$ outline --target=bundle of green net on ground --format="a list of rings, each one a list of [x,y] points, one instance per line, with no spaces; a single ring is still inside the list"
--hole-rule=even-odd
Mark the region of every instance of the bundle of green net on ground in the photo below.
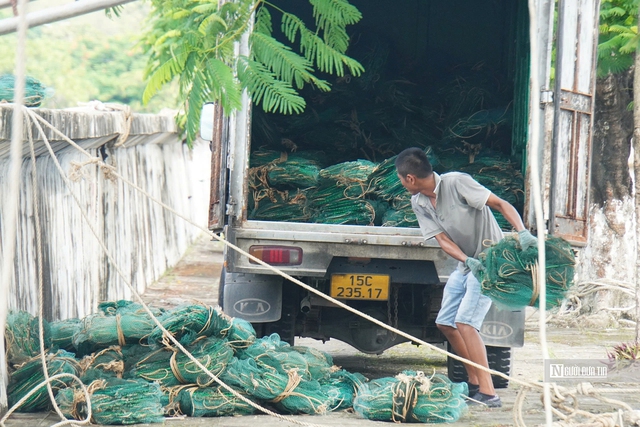
[[[139,305],[124,300],[100,304],[100,312],[72,322],[65,321],[51,322],[50,330],[63,332],[71,351],[59,349],[54,340],[47,341],[46,356],[49,375],[63,373],[75,375],[87,386],[90,403],[79,384],[66,376],[51,383],[56,402],[66,416],[78,420],[88,417],[91,404],[91,422],[108,425],[161,422],[167,416],[209,417],[253,414],[256,410],[254,403],[284,414],[320,414],[354,407],[358,401],[362,415],[374,419],[384,419],[388,404],[377,408],[378,394],[398,391],[400,386],[385,391],[375,382],[368,383],[363,375],[346,371],[334,365],[332,357],[323,351],[303,346],[292,346],[274,334],[257,339],[252,324],[244,320],[227,316],[219,308],[200,304],[181,305],[170,310],[151,310],[163,327],[187,349],[191,357],[181,351]],[[17,402],[44,379],[40,357],[32,354],[40,351],[34,341],[38,336],[38,319],[22,311],[8,316],[7,337],[24,327],[19,339],[8,341],[10,380],[7,390],[10,405]],[[457,388],[435,375],[430,380],[429,398],[418,393],[413,415],[405,420],[427,420],[431,422],[455,419],[457,413],[452,409]],[[51,405],[46,387],[42,387],[17,410],[25,412],[47,410]],[[424,376],[416,373],[407,384],[411,391],[425,384]],[[78,327],[71,341],[67,329],[71,324]],[[224,383],[226,388],[201,368],[199,364]],[[140,324],[141,330],[134,334],[129,328]],[[423,413],[429,407],[429,416]]]
[[[490,297],[498,306],[509,308],[520,308],[526,306],[539,307],[540,286],[538,280],[538,270],[543,267],[538,265],[538,250],[536,245],[523,252],[516,237],[507,236],[498,243],[493,245],[480,255],[480,259],[486,270],[481,275],[482,293]],[[575,256],[570,244],[560,237],[549,237],[545,240],[546,264],[546,308],[552,308],[560,305],[565,297],[574,280]]]
[[[374,380],[364,384],[354,400],[353,407],[355,412],[367,419],[379,421],[436,423],[451,422],[457,421],[465,412],[467,408],[464,398],[468,392],[467,383],[453,383],[443,375],[435,374],[430,377],[426,376],[421,372],[405,371],[394,378],[383,378]]]

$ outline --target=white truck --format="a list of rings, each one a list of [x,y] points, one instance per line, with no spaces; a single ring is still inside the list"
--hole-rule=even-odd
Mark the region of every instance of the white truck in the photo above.
[[[557,3],[552,0],[537,0],[536,13],[538,51],[531,58],[529,28],[530,16],[526,0],[405,0],[392,3],[380,0],[351,0],[364,16],[353,32],[361,39],[372,34],[389,42],[392,57],[424,67],[418,85],[436,85],[443,73],[455,73],[456,67],[447,67],[446,61],[481,65],[500,75],[500,91],[506,89],[513,114],[511,140],[506,152],[528,178],[527,158],[532,155],[528,137],[531,131],[530,111],[538,107],[542,112],[540,155],[543,160],[540,172],[545,179],[546,220],[548,230],[579,245],[586,244],[588,194],[599,1],[595,0],[567,0]],[[434,321],[440,305],[444,283],[456,264],[433,240],[424,241],[418,228],[411,228],[249,220],[249,159],[256,147],[252,117],[256,111],[245,94],[243,108],[226,118],[216,105],[204,106],[205,117],[213,118],[212,149],[212,183],[209,227],[246,251],[261,255],[263,259],[289,274],[371,316],[431,343],[446,344]],[[228,249],[220,285],[220,303],[227,314],[250,320],[261,334],[277,333],[291,343],[296,335],[324,340],[339,339],[366,353],[379,353],[405,340],[302,289]],[[505,373],[510,369],[510,348],[524,345],[524,311],[503,311],[493,307],[480,330],[488,349],[490,366]],[[529,180],[525,178],[523,218],[530,229],[535,230]],[[304,15],[300,0],[274,0],[274,4]],[[530,62],[538,62],[540,87],[530,87]],[[449,373],[453,380],[461,380],[465,370],[450,358]],[[540,105],[531,105],[530,91],[541,91]],[[555,85],[552,81],[552,44],[556,43]],[[555,34],[553,28],[556,11],[559,20]],[[506,386],[506,380],[494,379],[498,386]],[[248,53],[249,45],[242,45],[238,51]],[[306,148],[298,142],[298,151]]]

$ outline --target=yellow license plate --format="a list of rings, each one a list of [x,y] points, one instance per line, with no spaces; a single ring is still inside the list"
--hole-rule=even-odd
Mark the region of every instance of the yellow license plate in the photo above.
[[[331,284],[330,295],[335,298],[342,299],[373,300],[388,300],[389,290],[390,276],[385,275],[344,274],[333,274],[331,278]]]

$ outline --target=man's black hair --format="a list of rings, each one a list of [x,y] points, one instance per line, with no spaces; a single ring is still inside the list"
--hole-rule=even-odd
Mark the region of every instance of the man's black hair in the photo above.
[[[419,178],[426,178],[432,175],[433,171],[432,167],[425,153],[422,149],[415,147],[404,149],[398,156],[395,161],[396,170],[402,177],[406,177],[407,175],[411,174]]]

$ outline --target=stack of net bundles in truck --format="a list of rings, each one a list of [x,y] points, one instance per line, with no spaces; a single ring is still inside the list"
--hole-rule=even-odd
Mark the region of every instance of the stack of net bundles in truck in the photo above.
[[[428,377],[421,372],[405,371],[393,378],[384,378],[373,380],[363,385],[355,398],[353,406],[356,413],[371,420],[384,421],[393,421],[397,423],[412,422],[432,423],[455,422],[463,415],[467,407],[464,398],[468,393],[467,383],[453,383],[445,377],[438,374]]]
[[[268,150],[264,151],[257,151],[251,154],[249,176],[249,219],[302,222],[308,222],[310,218],[306,208],[307,202],[307,190],[318,185],[320,168],[324,157],[323,153],[314,151],[295,153],[287,153]]]
[[[516,237],[507,236],[480,255],[480,259],[485,267],[485,272],[481,273],[481,284],[483,294],[488,295],[499,307],[514,308],[521,308],[525,306],[539,307],[540,287],[538,280],[538,272],[540,268],[545,268],[546,274],[546,308],[552,308],[560,305],[569,289],[573,284],[574,278],[575,256],[570,244],[561,238],[557,237],[548,237],[545,241],[546,265],[541,267],[538,263],[538,247],[532,247],[523,252]]]
[[[309,192],[307,199],[312,221],[317,223],[334,224],[373,225],[376,220],[376,214],[380,215],[380,206],[367,197],[370,193],[370,188],[368,184],[368,177],[375,168],[376,164],[366,160],[356,160],[358,161],[345,162],[330,166],[321,170],[319,183],[317,188]]]

